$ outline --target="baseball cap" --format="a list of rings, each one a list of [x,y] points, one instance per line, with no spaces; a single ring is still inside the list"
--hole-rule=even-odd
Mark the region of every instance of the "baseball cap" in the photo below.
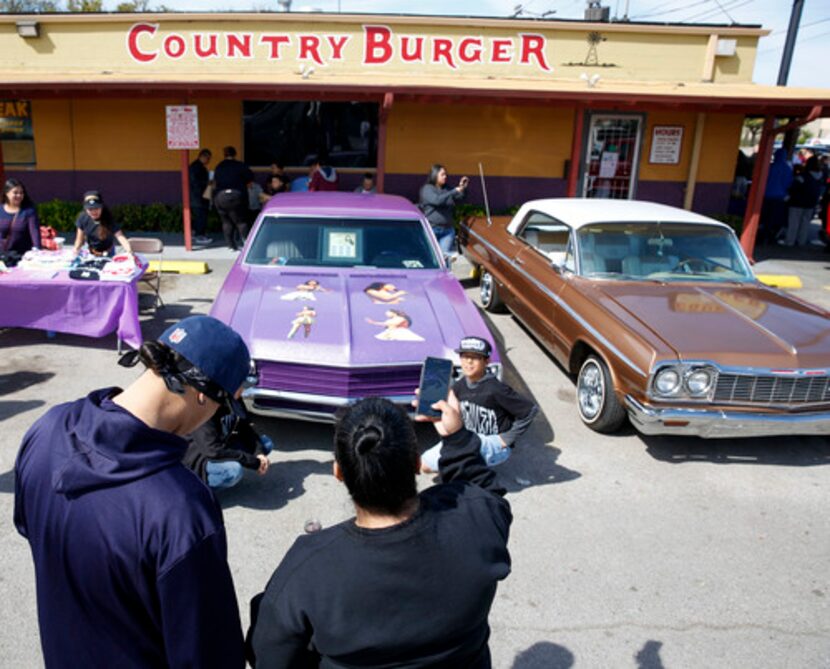
[[[489,342],[481,337],[473,336],[463,337],[459,346],[455,351],[460,354],[465,353],[476,354],[485,357],[490,357],[492,348]]]
[[[209,388],[202,389],[208,396],[225,394],[225,397],[214,396],[210,398],[220,402],[226,399],[231,399],[241,386],[249,371],[250,359],[248,348],[238,333],[216,318],[200,315],[186,318],[168,328],[161,336],[158,341],[178,353],[199,370],[214,384],[224,392],[211,393]]]
[[[103,206],[103,200],[100,192],[95,190],[84,192],[83,202],[84,209],[88,209],[99,208]]]

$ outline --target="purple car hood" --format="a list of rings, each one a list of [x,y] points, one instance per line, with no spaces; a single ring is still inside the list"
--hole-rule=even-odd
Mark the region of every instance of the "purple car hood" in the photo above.
[[[294,268],[236,266],[212,309],[212,314],[230,324],[246,341],[254,359],[337,366],[381,365],[422,362],[426,356],[457,358],[453,350],[464,335],[475,334],[492,340],[480,316],[455,278],[444,270],[391,271],[385,272],[373,271]],[[395,288],[382,289],[383,284],[391,284]]]

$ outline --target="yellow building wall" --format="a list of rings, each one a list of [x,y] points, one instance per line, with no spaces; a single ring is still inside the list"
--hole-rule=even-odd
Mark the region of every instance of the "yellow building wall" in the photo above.
[[[181,164],[180,152],[166,149],[165,105],[182,103],[179,99],[110,99],[85,98],[81,99],[49,100],[36,99],[31,102],[36,145],[37,170],[179,171]],[[234,145],[242,154],[242,113],[240,100],[209,99],[191,101],[199,107],[200,138],[203,146],[212,149],[215,160],[220,159],[223,145]],[[191,160],[197,152],[191,152]]]
[[[693,112],[649,112],[641,152],[639,179],[645,181],[686,181],[688,177],[689,167],[696,126],[697,114]],[[701,182],[728,183],[732,182],[744,116],[737,114],[720,114],[706,113],[697,180]],[[684,130],[679,165],[650,164],[649,158],[654,126],[662,125],[682,126]]]
[[[573,125],[573,110],[564,107],[498,106],[396,103],[390,113],[387,132],[386,173],[411,174],[427,174],[431,165],[441,161],[452,175],[477,175],[480,161],[487,176],[563,178],[564,161],[569,158]]]

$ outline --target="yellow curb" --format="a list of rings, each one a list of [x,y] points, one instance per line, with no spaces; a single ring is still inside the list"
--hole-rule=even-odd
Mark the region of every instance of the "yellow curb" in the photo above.
[[[149,271],[156,271],[186,274],[206,274],[209,270],[207,263],[203,261],[180,260],[170,261],[159,261],[153,260],[149,262]]]
[[[765,284],[773,287],[797,289],[803,287],[802,281],[798,276],[792,275],[757,274],[756,276],[758,280]]]

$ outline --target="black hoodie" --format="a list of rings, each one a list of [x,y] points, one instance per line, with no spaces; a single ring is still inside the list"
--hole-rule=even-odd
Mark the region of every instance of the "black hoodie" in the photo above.
[[[53,408],[26,433],[16,464],[14,524],[28,541],[34,558],[42,649],[47,667],[242,667],[244,662],[240,619],[233,585],[226,559],[226,540],[221,511],[208,488],[180,462],[187,443],[173,434],[152,429],[109,399],[120,391],[112,388],[92,392],[87,398]]]

